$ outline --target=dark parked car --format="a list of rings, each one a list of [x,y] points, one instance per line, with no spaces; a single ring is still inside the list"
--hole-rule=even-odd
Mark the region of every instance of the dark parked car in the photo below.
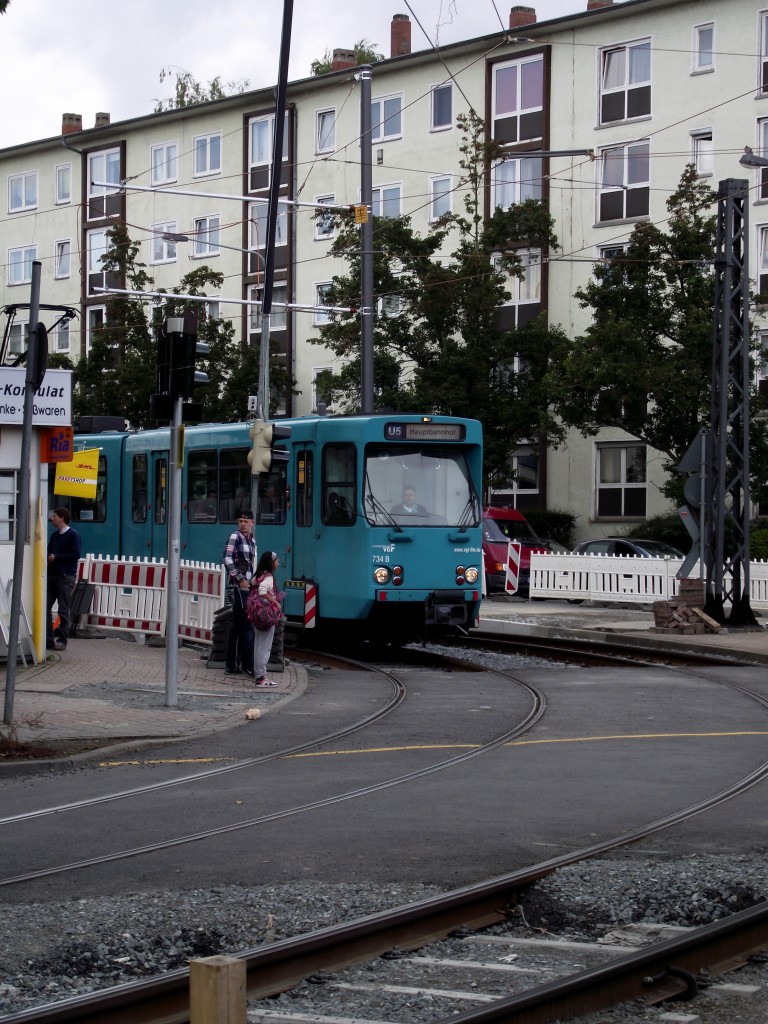
[[[685,554],[670,545],[660,541],[629,538],[602,538],[604,539],[586,541],[581,543],[573,550],[573,554],[619,555],[641,557],[655,557],[684,558]]]

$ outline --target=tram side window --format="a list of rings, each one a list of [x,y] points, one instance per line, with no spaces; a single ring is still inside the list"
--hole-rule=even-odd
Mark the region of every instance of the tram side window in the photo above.
[[[258,477],[258,497],[256,513],[256,524],[281,524],[285,522],[285,496],[287,492],[287,465],[281,463],[278,468],[267,473],[261,473]]]
[[[96,495],[91,498],[72,496],[70,503],[70,514],[72,522],[105,522],[107,517],[107,465],[105,456],[100,454],[98,462]]]
[[[146,454],[135,454],[132,459],[132,522],[137,523],[143,523],[147,521],[148,501],[148,460]]]
[[[323,450],[323,479],[322,484],[323,506],[323,520],[327,525],[342,526],[352,526],[355,519],[354,511],[355,507],[356,477],[355,471],[356,459],[356,450],[353,444],[341,444],[337,445],[326,445]]]
[[[168,463],[166,458],[160,458],[156,460],[155,471],[154,517],[154,523],[158,525],[165,525],[167,521],[168,487]]]
[[[251,496],[252,476],[247,460],[248,448],[222,449],[219,454],[220,463],[219,474],[219,517],[221,522],[235,523],[243,510],[251,508]]]
[[[311,526],[313,521],[313,453],[309,451],[299,452],[297,458],[297,467],[295,517],[297,526]]]
[[[191,450],[187,456],[188,471],[187,476],[187,518],[190,523],[211,523],[216,521],[218,512],[217,467],[216,450]]]

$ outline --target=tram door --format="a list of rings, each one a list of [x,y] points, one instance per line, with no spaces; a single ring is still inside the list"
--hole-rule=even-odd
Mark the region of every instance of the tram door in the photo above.
[[[130,516],[126,509],[123,516],[124,530],[122,549],[125,556],[167,559],[168,547],[167,522],[168,518],[169,483],[169,456],[167,451],[150,451],[133,452],[129,466]]]
[[[169,492],[169,456],[167,452],[152,452],[150,456],[151,464],[151,478],[150,485],[153,493],[150,521],[150,557],[168,559],[168,514]]]
[[[295,493],[293,497],[294,525],[290,573],[292,577],[316,582],[316,564],[317,542],[314,508],[314,451],[310,449],[298,449],[294,450],[295,464]]]

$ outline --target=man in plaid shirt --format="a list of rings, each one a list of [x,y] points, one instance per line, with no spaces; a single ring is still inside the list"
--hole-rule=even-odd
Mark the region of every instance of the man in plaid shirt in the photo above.
[[[256,558],[256,545],[253,537],[254,515],[252,510],[246,509],[241,512],[238,521],[238,530],[231,534],[226,544],[223,561],[228,574],[228,592],[232,607],[232,623],[229,636],[226,660],[226,673],[232,675],[243,673],[254,678],[253,659],[254,641],[253,628],[246,615],[245,607],[252,583]]]

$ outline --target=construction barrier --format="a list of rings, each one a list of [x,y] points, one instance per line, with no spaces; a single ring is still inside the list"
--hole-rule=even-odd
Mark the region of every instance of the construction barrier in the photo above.
[[[519,541],[509,541],[505,577],[505,593],[512,595],[518,592],[522,546]]]
[[[166,562],[161,560],[113,558],[88,554],[79,564],[78,579],[94,587],[89,610],[82,615],[78,624],[109,630],[125,631],[144,636],[166,636]],[[180,566],[179,589],[179,637],[211,644],[214,614],[224,602],[226,578],[223,567],[219,564],[192,562],[182,562]]]

